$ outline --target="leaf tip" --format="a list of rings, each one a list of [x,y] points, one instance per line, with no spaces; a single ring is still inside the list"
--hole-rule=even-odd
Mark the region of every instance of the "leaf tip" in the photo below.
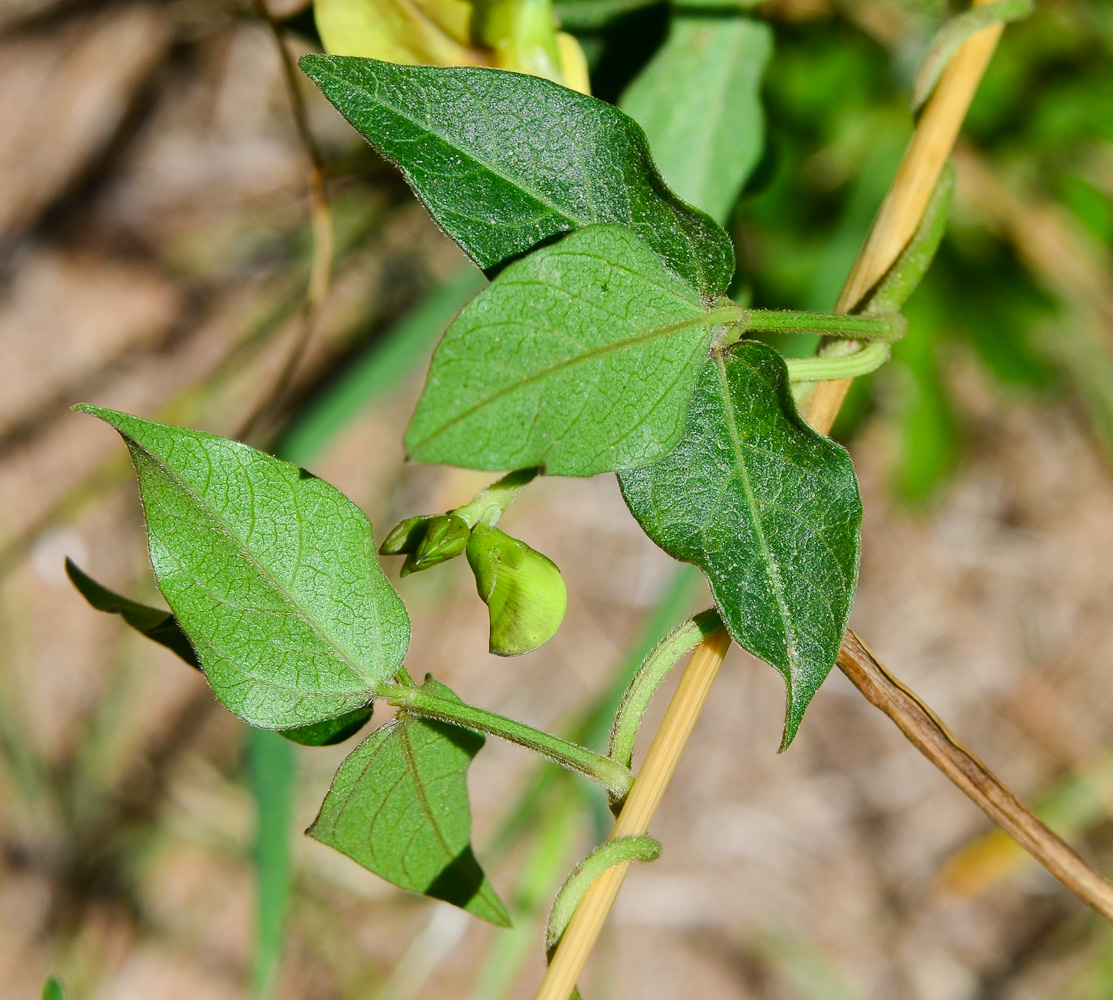
[[[128,414],[109,408],[101,407],[86,403],[80,403],[71,408],[75,411],[88,414],[98,418],[124,434],[121,423],[130,418]]]
[[[783,753],[787,750],[793,741],[798,731],[800,722],[799,718],[793,718],[789,713],[786,718],[782,735],[782,739],[777,751],[778,754]]]
[[[792,675],[786,675],[786,709],[784,727],[778,753],[784,753],[794,740],[798,732],[805,713],[820,685],[830,671],[829,665],[815,681]]]
[[[65,573],[70,582],[79,593],[88,600],[91,589],[97,584],[77,565],[71,557],[67,555],[64,562]]]
[[[793,742],[797,734],[805,711],[810,701],[811,693],[801,689],[800,680],[791,669],[785,671],[778,667],[783,676],[785,683],[786,696],[785,717],[781,740],[777,753],[784,753]]]
[[[493,925],[506,929],[513,928],[513,922],[508,911],[500,898],[493,894],[493,901],[497,906],[492,906],[490,915],[485,918]]]
[[[328,57],[318,53],[308,53],[303,55],[298,59],[297,64],[302,71],[312,78],[314,78],[314,69],[319,70],[328,64]]]

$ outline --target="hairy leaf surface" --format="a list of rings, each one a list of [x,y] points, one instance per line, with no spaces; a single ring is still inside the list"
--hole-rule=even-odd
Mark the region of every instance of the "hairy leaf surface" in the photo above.
[[[721,223],[725,222],[746,178],[760,159],[764,140],[764,120],[760,98],[761,80],[772,49],[772,33],[767,24],[741,16],[697,17],[677,14],[673,17],[667,41],[623,95],[619,106],[643,127],[660,170],[677,194]]]
[[[436,349],[425,390],[406,436],[407,451],[416,459],[491,470],[543,466],[549,474],[582,476],[645,464],[665,454],[681,435],[692,386],[707,355],[715,322],[723,322],[723,310],[707,310],[695,290],[665,269],[657,255],[630,230],[614,225],[582,229],[514,264],[466,306]]]
[[[344,116],[385,156],[396,163],[435,219],[485,269],[495,268],[558,235],[596,222],[631,226],[673,270],[705,296],[714,297],[726,290],[734,267],[733,247],[727,234],[706,215],[681,201],[667,188],[652,160],[644,134],[633,120],[609,104],[536,77],[483,68],[402,66],[370,59],[309,55],[300,64]]]
[[[342,764],[309,834],[395,884],[451,903],[500,926],[509,926],[509,915],[476,860],[470,841],[470,814],[466,783],[467,768],[485,741],[482,735],[445,723],[417,718],[404,711],[365,740]],[[453,692],[429,676],[422,687],[439,698],[460,701]]]
[[[694,392],[685,435],[674,451],[653,465],[619,475],[623,492],[632,512],[652,539],[674,557],[698,565],[708,577],[723,620],[738,643],[782,672],[787,686],[787,714],[782,749],[792,741],[806,707],[834,663],[849,616],[857,575],[861,505],[851,460],[842,447],[815,432],[797,412],[791,395],[784,361],[774,350],[760,343],[743,341],[726,356],[714,356],[703,368]]]
[[[409,618],[379,566],[370,521],[342,492],[299,468],[229,439],[152,422],[118,412],[87,406],[81,408],[104,419],[124,436],[137,472],[146,515],[151,561],[161,590],[196,651],[213,690],[226,707],[255,726],[283,729],[326,721],[369,703],[376,684],[392,677],[399,669],[409,641]]]

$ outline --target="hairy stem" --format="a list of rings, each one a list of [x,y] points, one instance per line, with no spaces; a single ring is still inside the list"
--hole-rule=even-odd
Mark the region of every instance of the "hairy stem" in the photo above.
[[[479,493],[468,503],[450,512],[465,521],[470,529],[479,524],[493,527],[524,488],[540,474],[540,468],[530,468],[521,470],[512,471]]]
[[[832,355],[818,355],[807,358],[786,359],[790,382],[820,382],[832,379],[852,378],[867,374],[877,369],[890,358],[890,343],[878,340],[848,354]]]
[[[747,332],[806,333],[819,333],[832,338],[892,342],[902,338],[906,331],[906,322],[898,312],[872,315],[851,315],[788,310],[753,310],[747,310],[742,324]]]
[[[649,824],[658,807],[729,647],[730,639],[725,631],[717,631],[705,639],[692,654],[627,800],[611,831],[609,841],[647,834]],[[609,868],[591,883],[575,911],[555,952],[535,1000],[567,1000],[620,890],[631,864],[626,861]]]
[[[633,783],[633,776],[628,768],[617,762],[570,741],[477,707],[440,698],[416,687],[389,684],[379,694],[393,705],[415,715],[435,719],[505,739],[538,753],[569,769],[596,781],[612,794],[625,795]]]
[[[709,609],[687,620],[670,632],[648,653],[625,691],[612,728],[608,756],[627,767],[631,764],[637,735],[644,715],[658,688],[678,660],[710,635],[723,629],[723,624],[717,610]],[[623,799],[612,797],[612,808],[621,807]]]
[[[577,907],[591,884],[607,870],[619,865],[627,865],[635,861],[650,862],[658,859],[661,852],[661,843],[651,836],[644,835],[626,837],[605,842],[597,847],[577,864],[557,893],[546,929],[545,942],[547,956],[551,956],[557,946]]]

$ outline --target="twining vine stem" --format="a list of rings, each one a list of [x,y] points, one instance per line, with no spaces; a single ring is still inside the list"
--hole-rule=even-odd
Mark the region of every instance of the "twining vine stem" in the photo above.
[[[437,697],[411,684],[385,685],[381,693],[389,703],[422,717],[436,719],[476,731],[500,737],[532,750],[603,785],[611,795],[624,796],[630,789],[634,777],[623,763],[551,734],[474,706]]]
[[[921,701],[887,673],[849,631],[839,654],[839,666],[866,697],[894,719],[908,738],[970,797],[1067,886],[1107,918],[1113,920],[1113,886],[1064,844],[956,740]],[[1004,26],[999,23],[972,34],[954,54],[926,106],[873,226],[838,300],[836,313],[851,313],[889,270],[918,227]],[[722,630],[706,638],[693,653],[609,839],[645,835],[731,642]],[[631,865],[627,862],[606,870],[586,891],[557,948],[534,1000],[568,1000]],[[819,383],[805,403],[805,416],[818,431],[828,434],[845,397],[850,379]],[[973,0],[976,6],[991,0]]]

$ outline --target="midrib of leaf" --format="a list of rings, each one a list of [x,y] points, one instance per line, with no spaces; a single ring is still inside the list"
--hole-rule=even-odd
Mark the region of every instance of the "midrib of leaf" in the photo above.
[[[450,863],[455,857],[445,838],[425,793],[421,773],[418,767],[412,744],[411,732],[412,726],[401,726],[399,730],[402,750],[408,768],[413,778],[419,802],[428,822]],[[421,831],[416,831],[401,856],[401,863],[409,876],[406,859],[411,845]]]
[[[262,576],[296,609],[302,607],[291,592],[264,566],[238,537],[232,529],[196,491],[153,453],[129,436],[130,441],[191,498],[197,508],[205,513],[259,571]],[[351,653],[336,644],[324,630],[324,626],[302,608],[299,615],[325,645],[336,653],[355,675],[370,685],[369,679],[364,676],[363,668]],[[378,610],[375,606],[374,615],[378,625]],[[299,510],[298,519],[300,527],[301,519]]]
[[[462,150],[455,142],[436,132],[426,123],[412,117],[395,105],[387,102],[376,94],[361,85],[357,85],[335,74],[327,74],[334,80],[367,98],[423,132],[434,136],[458,152],[461,157],[471,163],[483,168],[508,184],[522,191],[569,223],[578,226],[581,221],[569,215],[566,211],[547,197],[533,188],[526,185],[523,179],[509,176],[491,162],[481,159],[472,152]]]
[[[369,740],[379,738],[358,778],[352,781],[342,804],[336,811],[341,817],[347,810],[360,785],[387,744],[389,737],[400,727],[397,716],[383,725],[370,736]],[[375,812],[369,819],[368,830],[372,830],[393,792],[403,780],[403,776],[396,780],[385,793]],[[374,843],[369,840],[368,844],[372,858],[376,858]],[[335,821],[332,828],[335,829]]]
[[[718,355],[715,360],[718,370],[731,442],[735,455],[740,480],[752,517],[762,554],[770,568],[778,609],[786,634],[790,640],[787,648],[790,670],[795,675],[796,659],[796,634],[792,623],[784,593],[784,588],[779,569],[768,543],[760,515],[760,509],[753,492],[748,471],[745,464],[741,439],[737,428],[724,359]]]
[[[697,316],[603,345],[559,362],[499,390],[444,423],[413,445],[413,450],[419,449],[454,426],[510,394],[541,380],[579,364],[603,357],[627,347],[635,346],[703,325],[716,325],[719,320],[727,316],[737,316],[739,310],[732,308],[706,311]]]

